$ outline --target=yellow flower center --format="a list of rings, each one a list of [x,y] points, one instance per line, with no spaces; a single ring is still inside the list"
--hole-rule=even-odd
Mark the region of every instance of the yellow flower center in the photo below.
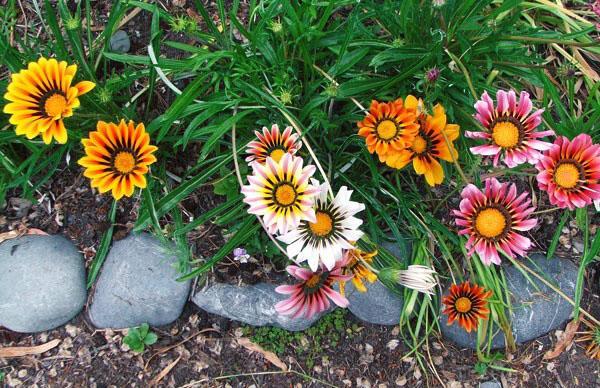
[[[274,149],[269,155],[277,164],[285,154],[285,151],[281,149],[277,148],[279,149]]]
[[[496,145],[503,148],[512,148],[518,145],[520,136],[520,132],[517,126],[511,122],[506,121],[503,121],[496,123],[492,130],[492,137]]]
[[[397,126],[395,122],[391,120],[384,120],[377,124],[376,132],[379,138],[385,140],[389,140],[393,139],[396,135],[398,131]]]
[[[333,227],[333,221],[330,215],[326,213],[322,212],[316,212],[316,223],[309,223],[309,227],[312,232],[319,237],[323,237],[328,235],[332,231]]]
[[[313,274],[305,283],[307,287],[312,288],[313,288],[318,285],[321,275],[319,274]]]
[[[469,298],[465,297],[461,297],[456,300],[455,304],[455,308],[458,312],[462,313],[466,313],[471,310],[472,304],[471,300]]]
[[[44,110],[47,116],[54,117],[62,115],[67,105],[67,101],[65,97],[59,93],[55,93],[46,99],[44,106]]]
[[[424,152],[426,150],[427,146],[427,141],[421,136],[419,135],[415,137],[415,138],[412,145],[412,149],[415,153],[420,154]]]
[[[505,229],[507,223],[506,216],[499,210],[495,208],[486,208],[478,213],[475,222],[475,228],[479,234],[487,238],[493,238],[497,237],[502,234]]]
[[[556,184],[563,188],[569,189],[574,188],[578,184],[580,176],[580,172],[578,168],[575,164],[571,163],[561,163],[555,171],[554,175],[554,179]]]
[[[114,160],[114,166],[117,171],[124,174],[130,173],[135,167],[135,159],[133,155],[129,152],[119,152],[116,156]]]
[[[297,195],[295,190],[293,186],[289,183],[285,183],[276,188],[275,194],[275,198],[278,204],[282,206],[288,206],[292,204],[296,201]]]

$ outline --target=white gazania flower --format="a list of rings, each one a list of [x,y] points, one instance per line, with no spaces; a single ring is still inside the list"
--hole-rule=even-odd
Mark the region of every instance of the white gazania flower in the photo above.
[[[313,207],[315,197],[320,189],[309,182],[316,169],[313,165],[303,166],[303,159],[285,153],[277,163],[272,157],[267,157],[265,165],[256,162],[252,164],[253,174],[248,176],[249,185],[243,186],[241,190],[245,197],[243,201],[250,205],[249,213],[264,217],[263,221],[271,234],[277,233],[284,234],[289,231],[297,228],[301,220],[317,221]]]
[[[363,221],[353,216],[366,208],[363,203],[349,201],[353,190],[348,190],[346,186],[341,187],[333,201],[328,198],[329,185],[325,183],[320,186],[320,192],[314,204],[315,220],[302,220],[298,228],[277,238],[287,244],[287,253],[290,258],[296,257],[297,262],[307,261],[313,272],[317,270],[321,261],[329,271],[333,268],[336,262],[342,258],[343,249],[354,249],[352,242],[358,241],[364,233],[358,230]],[[318,181],[312,179],[313,185],[317,185]]]

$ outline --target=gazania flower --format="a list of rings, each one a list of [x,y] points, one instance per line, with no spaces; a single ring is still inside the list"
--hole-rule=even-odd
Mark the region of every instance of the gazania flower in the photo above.
[[[287,267],[287,271],[302,282],[292,285],[285,285],[279,286],[275,289],[278,293],[291,295],[288,299],[278,302],[275,306],[276,311],[280,314],[285,315],[290,315],[296,318],[303,316],[310,318],[316,314],[327,310],[330,306],[329,298],[338,306],[344,308],[349,305],[348,300],[332,288],[336,282],[343,282],[349,280],[351,275],[342,275],[342,265],[345,264],[341,261],[330,271],[322,269],[313,272],[308,269],[292,265]]]
[[[478,323],[478,319],[488,319],[489,313],[487,306],[487,299],[492,295],[492,291],[487,291],[482,287],[475,284],[471,286],[468,281],[459,285],[453,284],[451,286],[449,295],[443,297],[443,303],[446,307],[443,313],[448,315],[448,325],[451,325],[455,321],[468,332],[477,329]]]
[[[552,130],[538,132],[534,131],[541,122],[541,116],[543,108],[532,113],[532,103],[527,92],[522,91],[518,100],[513,90],[507,92],[500,89],[497,93],[497,107],[485,91],[482,96],[482,100],[478,101],[475,105],[477,111],[476,118],[485,128],[486,132],[464,132],[467,137],[486,140],[487,144],[470,148],[472,153],[488,156],[493,156],[493,164],[497,167],[499,158],[503,155],[503,161],[510,169],[527,161],[534,165],[541,156],[540,151],[544,151],[550,148],[551,144],[538,139],[555,134]]]
[[[379,273],[379,278],[385,281],[398,284],[404,287],[412,289],[432,296],[437,285],[436,271],[429,267],[422,265],[409,265],[406,269],[402,270],[391,268],[384,268]]]
[[[249,213],[261,216],[270,233],[276,232],[283,234],[298,227],[300,221],[305,220],[312,222],[318,222],[313,208],[314,198],[319,192],[319,188],[312,185],[309,181],[315,171],[315,167],[311,165],[303,167],[303,159],[286,153],[278,162],[268,156],[264,165],[257,162],[252,163],[253,175],[248,176],[249,185],[243,186],[241,192],[245,195],[244,202],[250,205]]]
[[[576,207],[581,208],[591,204],[595,201],[600,200],[600,145],[592,143],[591,137],[586,134],[580,134],[571,141],[564,137],[558,137],[548,152],[546,152],[536,165],[538,172],[537,179],[539,188],[547,192],[551,203],[562,208],[568,208],[572,210]]]
[[[486,266],[492,263],[500,264],[499,248],[512,257],[516,255],[523,256],[532,244],[529,238],[522,236],[519,232],[528,231],[537,225],[537,220],[528,216],[534,211],[527,192],[518,195],[515,184],[501,183],[493,177],[485,181],[485,192],[480,191],[476,186],[470,184],[465,187],[461,194],[462,199],[459,210],[453,210],[457,225],[463,228],[458,233],[469,236],[466,247],[470,256],[475,250]]]
[[[314,207],[315,218],[301,221],[298,227],[293,229],[286,234],[278,237],[279,240],[287,244],[287,253],[290,258],[297,257],[298,262],[308,261],[311,270],[316,271],[321,261],[327,269],[332,269],[336,261],[341,259],[343,249],[354,249],[352,243],[360,239],[363,233],[358,229],[363,221],[353,216],[366,208],[363,204],[349,200],[353,192],[342,186],[333,200],[328,199],[329,184],[325,183],[320,186],[320,194],[315,198]],[[313,184],[318,185],[317,181],[313,179]]]
[[[363,262],[363,261],[370,265],[373,261],[373,258],[377,255],[377,251],[369,252],[365,252],[357,248],[352,249],[344,252],[344,260],[346,264],[343,269],[343,274],[352,274],[353,276],[351,280],[353,285],[358,291],[363,293],[367,291],[364,281],[365,280],[373,284],[377,279],[377,275],[368,268]],[[345,282],[340,282],[339,287],[341,295],[345,295]]]
[[[584,332],[582,336],[576,342],[588,342],[586,349],[586,353],[590,358],[595,359],[600,361],[600,327],[593,327],[588,331]]]
[[[418,134],[417,111],[408,108],[409,101],[416,100],[414,96],[407,96],[406,103],[400,98],[390,103],[381,103],[375,100],[371,101],[370,111],[364,120],[357,123],[359,130],[358,134],[365,138],[366,144],[370,153],[377,153],[380,161],[385,162],[388,156],[396,154],[406,147],[411,145],[414,138]]]
[[[262,135],[259,131],[255,131],[255,134],[258,139],[249,143],[246,152],[250,155],[246,158],[246,162],[250,163],[254,161],[264,164],[267,157],[271,157],[275,162],[279,162],[283,155],[287,153],[294,155],[302,145],[297,134],[292,134],[292,127],[287,126],[282,134],[277,124],[273,124],[270,130],[266,127],[262,128]]]
[[[58,143],[64,144],[67,140],[67,131],[62,119],[73,115],[73,109],[80,105],[78,97],[90,91],[96,86],[93,82],[83,81],[71,86],[77,69],[77,65],[69,65],[63,61],[59,62],[53,58],[48,60],[42,57],[36,62],[29,63],[28,68],[13,74],[4,98],[11,102],[4,107],[4,113],[11,114],[10,123],[16,126],[16,135],[25,135],[29,140],[41,134],[44,141],[48,145],[54,137]]]
[[[417,136],[413,140],[412,145],[387,158],[385,163],[390,167],[401,169],[407,164],[412,161],[416,173],[420,175],[424,175],[427,183],[431,186],[442,183],[444,177],[444,173],[438,159],[440,159],[450,162],[458,158],[458,153],[452,142],[457,139],[459,134],[459,126],[455,124],[447,124],[445,112],[443,106],[438,104],[434,108],[434,115],[432,116],[425,113],[420,113],[418,120],[420,125]],[[405,106],[417,108],[416,101],[407,99]]]
[[[113,197],[118,200],[123,196],[132,196],[135,187],[146,188],[145,174],[149,171],[148,166],[155,162],[156,158],[153,154],[158,148],[150,144],[150,138],[143,124],[136,124],[131,120],[128,124],[122,119],[119,124],[102,122],[97,122],[97,130],[89,133],[89,139],[82,139],[86,155],[77,161],[81,166],[85,167],[84,176],[91,179],[91,186],[98,188],[101,193],[112,190]]]

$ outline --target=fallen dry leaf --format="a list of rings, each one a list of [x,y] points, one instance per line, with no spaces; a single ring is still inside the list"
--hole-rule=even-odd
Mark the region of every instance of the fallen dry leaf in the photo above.
[[[9,232],[0,233],[0,243],[1,243],[8,240],[20,237],[24,235],[47,235],[49,234],[39,229],[33,228],[29,228],[31,229],[20,230],[22,231],[17,230],[7,231]]]
[[[279,368],[283,371],[287,371],[287,365],[280,360],[275,353],[268,351],[264,349],[259,345],[254,343],[249,339],[245,337],[237,338],[237,343],[247,349],[253,352],[257,352],[263,355],[264,358]]]
[[[36,355],[41,354],[54,348],[60,343],[60,339],[55,339],[44,344],[35,346],[27,347],[8,347],[0,348],[0,358],[8,358],[21,357],[31,355]]]
[[[177,364],[181,359],[183,357],[180,355],[179,357],[165,367],[152,381],[150,385],[152,386],[156,386]]]
[[[548,351],[544,354],[543,359],[548,361],[557,357],[572,343],[579,326],[579,320],[573,320],[567,324],[566,328],[563,334],[556,344],[554,349]]]

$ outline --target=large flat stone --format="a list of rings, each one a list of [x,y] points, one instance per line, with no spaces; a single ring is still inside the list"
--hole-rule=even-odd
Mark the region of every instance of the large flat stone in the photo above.
[[[511,296],[512,310],[512,325],[513,335],[517,343],[523,343],[541,336],[556,329],[570,318],[573,308],[569,303],[540,281],[531,276],[538,288],[531,284],[515,266],[507,266],[504,271]],[[577,267],[569,260],[555,258],[549,259],[537,253],[531,256],[534,265],[528,262],[523,262],[539,274],[555,284],[570,298],[574,297],[577,275]],[[455,323],[451,326],[447,326],[447,316],[441,314],[441,329],[444,336],[462,347],[475,348],[476,340],[476,333],[467,333]],[[505,339],[502,331],[497,330],[492,342],[492,348],[500,348],[504,346]]]
[[[384,325],[395,325],[399,323],[401,313],[403,306],[403,298],[389,290],[386,286],[379,281],[372,283],[366,282],[367,292],[363,293],[357,291],[350,281],[346,285],[347,294],[346,296],[350,303],[348,309],[357,317],[366,322]]]
[[[71,320],[82,310],[86,300],[85,268],[83,258],[74,245],[62,236],[49,236],[32,235],[6,241],[0,244],[0,325],[17,332],[32,333],[53,329]]]
[[[165,325],[174,321],[180,316],[189,294],[190,282],[179,282],[175,279],[182,275],[176,270],[177,257],[175,246],[171,243],[164,245],[150,234],[132,235],[123,240],[115,242],[109,252],[96,285],[89,311],[90,320],[97,328],[114,328],[118,329],[132,327],[147,323],[153,326]]]
[[[305,330],[318,320],[324,314],[317,314],[310,319],[302,318],[292,318],[278,314],[274,307],[276,303],[287,298],[287,296],[275,292],[276,285],[264,283],[254,285],[240,286],[217,283],[204,288],[196,293],[192,299],[197,306],[205,311],[253,326],[274,326],[290,331],[298,331]],[[333,304],[329,311],[333,309]]]

